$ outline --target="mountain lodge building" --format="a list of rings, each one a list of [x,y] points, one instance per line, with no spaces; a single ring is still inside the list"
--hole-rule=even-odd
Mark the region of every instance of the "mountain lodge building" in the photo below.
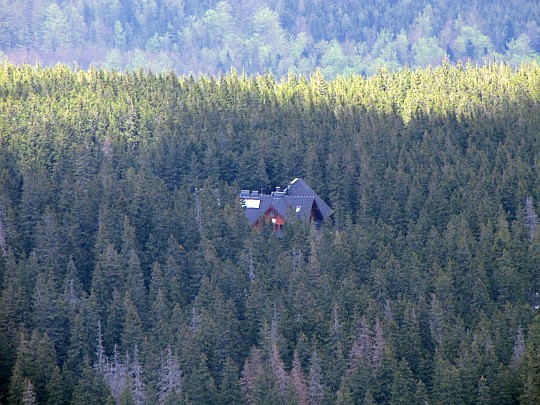
[[[257,191],[241,190],[240,195],[240,201],[250,225],[256,228],[260,227],[262,218],[267,222],[272,222],[276,231],[280,231],[285,223],[293,216],[305,220],[313,221],[319,224],[332,214],[332,210],[311,188],[302,178],[296,178],[283,190],[279,187],[269,195],[261,194]]]

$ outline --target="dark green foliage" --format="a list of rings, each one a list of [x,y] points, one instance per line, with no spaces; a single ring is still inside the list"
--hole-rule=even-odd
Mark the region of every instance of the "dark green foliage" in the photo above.
[[[393,73],[383,69],[371,79],[354,76],[326,82],[319,71],[309,79],[291,75],[279,82],[270,75],[249,77],[236,75],[196,79],[138,72],[125,74],[99,70],[78,71],[0,65],[0,402],[18,403],[34,397],[38,403],[291,403],[295,404],[370,403],[539,403],[540,332],[538,327],[540,240],[537,229],[539,184],[540,68],[535,63],[515,71],[505,65],[452,67],[447,64],[441,68]],[[285,225],[282,239],[276,238],[270,225],[251,230],[236,197],[240,188],[268,191],[302,175],[336,213],[318,229],[310,223],[292,220]],[[130,24],[120,21],[126,36],[122,47],[134,46]],[[475,53],[481,38],[464,29]],[[126,18],[143,25],[142,16],[125,9]],[[260,15],[262,26],[274,17],[268,13]]]
[[[102,377],[93,369],[87,366],[83,370],[82,374],[74,389],[71,401],[71,405],[80,405],[92,403],[95,404],[109,405],[114,403],[110,391]]]
[[[58,366],[53,370],[53,372],[47,384],[46,388],[48,395],[48,404],[57,404],[61,405],[65,404],[69,404],[69,394],[73,387],[73,386],[65,383],[64,377]]]
[[[55,370],[57,359],[53,344],[50,338],[45,334],[41,334],[35,329],[29,339],[22,331],[19,337],[20,342],[17,351],[17,355],[10,382],[8,402],[16,404],[23,403],[24,392],[27,386],[27,379],[32,382],[34,392],[38,403],[43,403],[47,402],[49,394],[47,391],[48,382],[53,375]]]
[[[230,358],[227,358],[223,368],[219,390],[219,403],[224,404],[238,405],[242,403],[241,390],[239,381],[239,377],[238,368]]]

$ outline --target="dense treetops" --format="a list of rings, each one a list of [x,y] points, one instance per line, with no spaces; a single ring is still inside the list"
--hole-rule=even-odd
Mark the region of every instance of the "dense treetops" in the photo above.
[[[538,404],[540,397],[540,296],[540,236],[537,231],[540,194],[540,66],[534,63],[515,69],[505,64],[452,66],[448,63],[429,69],[380,70],[374,77],[348,76],[328,81],[319,70],[309,77],[231,74],[215,77],[178,77],[171,73],[156,75],[140,70],[126,74],[105,70],[71,70],[63,65],[47,69],[3,64],[0,68],[0,401],[11,403],[83,404],[88,403],[232,403],[349,404],[353,403]],[[236,196],[241,187],[266,191],[301,175],[334,210],[333,218],[318,230],[303,222],[287,224],[281,241],[268,229],[250,230]]]
[[[50,67],[58,62],[76,63],[86,69],[92,65],[120,70],[151,69],[154,73],[171,70],[179,74],[225,74],[233,68],[248,73],[271,72],[279,77],[292,73],[309,75],[319,67],[328,79],[345,74],[373,75],[379,67],[385,66],[391,71],[403,66],[422,67],[441,65],[446,57],[452,62],[469,61],[482,64],[488,61],[506,61],[514,67],[540,58],[540,8],[535,0],[512,1],[512,8],[503,0],[411,1],[407,0],[343,1],[299,0],[260,1],[240,0],[231,1],[201,0],[39,0],[0,0],[0,60],[4,54],[14,64],[39,62]]]

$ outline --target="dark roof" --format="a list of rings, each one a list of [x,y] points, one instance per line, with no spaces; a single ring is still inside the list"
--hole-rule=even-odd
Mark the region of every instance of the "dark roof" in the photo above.
[[[286,190],[286,193],[291,196],[313,196],[318,207],[324,219],[325,218],[332,214],[332,209],[319,197],[303,179],[299,178],[295,178],[288,186]]]
[[[302,219],[309,220],[313,208],[318,208],[323,220],[333,213],[331,208],[318,196],[304,180],[296,177],[287,187],[283,192],[275,192],[270,195],[264,195],[256,193],[252,193],[248,196],[243,189],[240,196],[243,204],[245,213],[251,225],[254,225],[270,208],[274,208],[286,221],[292,213]]]
[[[260,195],[256,200],[260,200],[260,204],[259,208],[245,208],[244,211],[251,225],[254,225],[258,220],[270,207],[272,203],[272,197],[265,195]]]

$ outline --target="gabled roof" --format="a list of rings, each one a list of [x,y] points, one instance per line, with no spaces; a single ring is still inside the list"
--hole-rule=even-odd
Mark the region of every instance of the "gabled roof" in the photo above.
[[[300,218],[309,220],[310,216],[313,206],[315,200],[313,196],[294,196],[286,195],[283,199],[285,204],[287,205],[285,210],[286,212],[284,218],[287,220],[290,213]]]
[[[318,209],[323,219],[327,218],[332,212],[331,208],[318,196],[304,180],[300,178],[295,178],[287,187],[284,191],[278,191],[274,192],[270,195],[257,194],[256,192],[250,193],[246,190],[241,191],[240,196],[245,213],[251,225],[255,225],[261,216],[263,216],[272,208],[287,221],[291,214],[295,215],[299,218],[309,220],[313,209]]]
[[[289,185],[286,190],[285,193],[291,196],[313,196],[323,218],[325,218],[332,214],[332,209],[319,197],[303,179],[299,178],[295,178]]]
[[[249,198],[251,200],[255,199],[260,201],[259,208],[251,208],[245,207],[244,211],[250,224],[250,225],[254,225],[259,219],[263,215],[264,215],[271,206],[272,200],[271,196],[261,195],[256,198]],[[240,198],[243,199],[245,197]],[[247,200],[249,199],[245,198]]]

